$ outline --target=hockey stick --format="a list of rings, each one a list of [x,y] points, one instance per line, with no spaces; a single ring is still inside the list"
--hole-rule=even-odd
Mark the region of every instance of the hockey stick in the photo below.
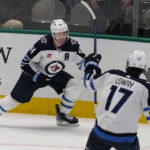
[[[96,34],[97,36],[96,22],[96,16],[92,9],[91,8],[87,3],[82,0],[81,1],[81,2],[87,9],[89,11],[94,22],[94,53],[97,54],[97,39]],[[97,105],[97,91],[94,91],[94,111],[96,115]]]

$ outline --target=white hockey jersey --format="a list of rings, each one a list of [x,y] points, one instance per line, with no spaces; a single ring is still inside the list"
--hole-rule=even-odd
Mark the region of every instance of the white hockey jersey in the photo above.
[[[41,72],[51,77],[52,76],[56,75],[59,72],[64,69],[66,64],[70,61],[72,61],[76,63],[76,64],[80,66],[80,64],[85,56],[85,54],[80,50],[78,42],[71,38],[68,38],[66,42],[59,48],[55,48],[51,34],[49,34],[44,37],[43,37],[36,43],[34,45],[27,53],[24,57],[21,63],[21,67],[24,72],[32,76],[33,75],[34,75],[36,71]]]
[[[97,126],[104,130],[109,132],[118,134],[135,133],[137,132],[137,127],[138,123],[137,123],[143,111],[148,111],[149,116],[146,118],[149,119],[150,113],[149,115],[150,107],[150,84],[148,83],[144,80],[131,77],[124,72],[119,70],[111,70],[102,74],[96,79],[91,80],[90,85],[92,89],[97,89],[98,97],[97,99],[99,104],[98,103],[98,108],[96,114],[96,122]]]

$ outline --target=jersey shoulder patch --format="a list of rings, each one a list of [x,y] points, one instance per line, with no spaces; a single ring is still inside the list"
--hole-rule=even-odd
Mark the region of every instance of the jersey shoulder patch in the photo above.
[[[47,44],[47,40],[46,37],[42,37],[41,39],[41,43]]]
[[[43,37],[39,40],[41,44],[49,45],[50,44],[53,42],[51,34],[49,34]]]
[[[75,40],[71,38],[70,37],[71,44],[74,45],[78,44],[79,43]]]
[[[37,50],[41,51],[49,49],[50,50],[54,48],[53,43],[52,36],[49,34],[41,38],[40,39],[40,40],[35,43],[34,46]]]

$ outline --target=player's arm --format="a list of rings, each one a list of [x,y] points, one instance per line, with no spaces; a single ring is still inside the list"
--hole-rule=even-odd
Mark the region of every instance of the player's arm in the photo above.
[[[144,111],[144,116],[145,114],[146,119],[150,125],[150,105],[149,107],[145,107],[143,111]]]
[[[149,124],[150,124],[150,93],[149,95],[150,91],[150,85],[148,86],[149,88],[148,92],[149,91],[147,95],[147,93],[145,94],[146,93],[142,94],[148,96],[148,98],[146,98],[147,100],[145,105],[144,106],[143,112],[144,112],[145,117]],[[142,98],[142,100],[143,100],[143,99]]]
[[[150,123],[150,106],[148,106],[144,108],[143,111],[147,121],[148,121],[149,125]]]
[[[26,54],[23,59],[21,63],[21,68],[23,71],[24,72],[29,75],[31,75],[31,76],[35,74],[35,72],[32,68],[30,62],[35,63],[33,64],[37,64],[39,63],[41,58],[41,54],[40,52],[44,49],[46,49],[48,41],[47,39],[50,37],[48,37],[49,35],[46,36],[42,37],[41,39],[36,42],[33,46]]]
[[[149,124],[150,124],[150,83],[146,81],[144,83],[145,87],[146,85],[147,90],[143,90],[141,102],[144,114],[146,119]]]
[[[24,57],[21,63],[21,67],[22,71],[32,77],[33,82],[34,82],[40,85],[40,86],[44,86],[47,85],[48,82],[50,78],[46,75],[41,72],[37,72],[33,70],[30,64],[32,64],[29,62],[35,63],[37,66],[38,64],[39,63],[41,58],[40,51],[42,47],[43,43],[40,41],[43,39],[40,40],[35,44],[34,45],[27,53]]]
[[[39,50],[36,45],[36,43],[26,54],[22,60],[21,64],[21,68],[23,72],[31,76],[32,76],[36,73],[35,72],[30,65],[31,60],[33,63],[39,63],[37,62],[41,60],[37,60],[38,56],[37,58],[39,51]],[[34,58],[36,58],[36,61],[33,61]]]
[[[83,70],[81,69],[85,67],[83,67],[84,65],[83,66],[84,63],[85,54],[80,48],[80,47],[79,43],[75,40],[71,38],[70,37],[69,41],[71,45],[73,52],[74,50],[74,55],[72,59],[72,60],[77,66],[79,70]]]
[[[84,54],[80,48],[78,48],[76,56],[77,57],[76,60],[77,60],[76,63],[79,70],[83,70],[84,67],[85,55],[86,57],[85,52]]]

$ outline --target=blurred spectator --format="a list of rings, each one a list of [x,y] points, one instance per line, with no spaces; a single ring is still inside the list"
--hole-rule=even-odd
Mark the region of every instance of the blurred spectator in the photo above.
[[[128,6],[128,7],[125,12],[125,14],[120,16],[117,18],[116,18],[110,22],[110,24],[107,29],[106,32],[106,34],[117,35],[131,36],[132,34],[133,18],[133,8],[132,6]]]
[[[145,11],[142,17],[141,18],[141,24],[138,31],[138,36],[142,37],[146,37],[150,38],[150,8],[149,8],[146,10]]]
[[[26,4],[26,0],[0,0],[0,27],[9,28],[23,28],[23,21],[25,16]]]
[[[150,9],[147,9],[144,14],[143,17],[143,22],[146,28],[149,29],[150,29]]]
[[[112,21],[119,18],[119,21],[122,21],[122,17],[124,17],[125,13],[126,10],[131,1],[132,0],[89,0],[89,2],[95,13],[97,17],[97,29],[99,33],[106,33],[106,31],[108,27]],[[121,18],[119,17],[122,16]]]
[[[64,20],[69,21],[71,17],[71,10],[76,4],[80,3],[81,0],[59,0],[60,2],[64,4],[65,10],[65,16]]]

